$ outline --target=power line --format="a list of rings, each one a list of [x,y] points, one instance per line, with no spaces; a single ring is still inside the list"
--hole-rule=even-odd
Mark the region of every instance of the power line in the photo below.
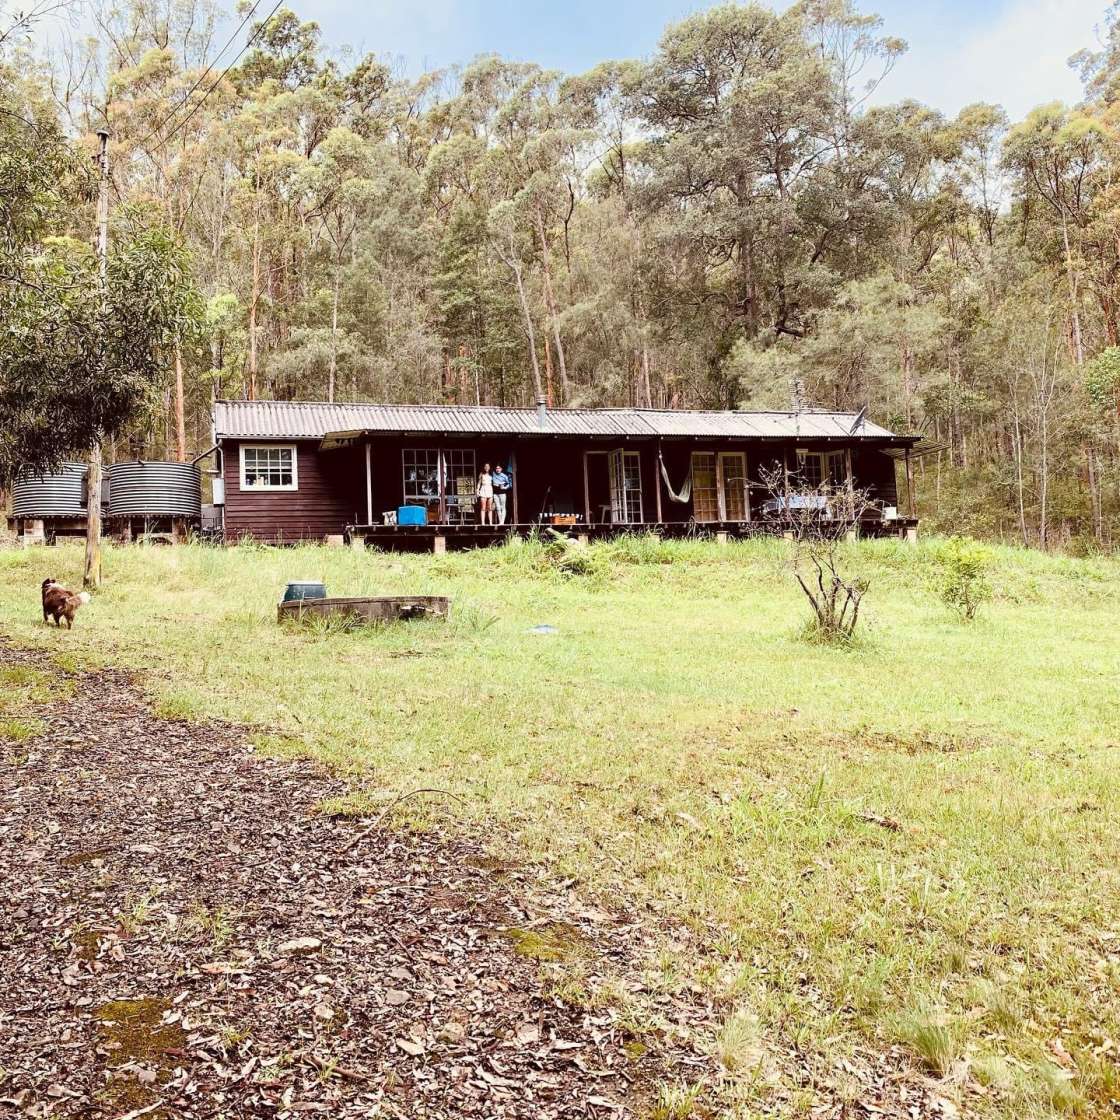
[[[265,30],[268,23],[284,3],[284,0],[278,0],[269,14],[260,24],[257,29],[227,67],[223,71],[186,116],[176,125],[174,129],[160,140],[153,150],[157,150],[165,145],[184,127],[203,105],[213,91],[217,88],[247,50],[252,46]]]
[[[252,17],[262,0],[254,0],[253,4],[243,19],[222,48],[191,87],[182,98],[164,117],[140,142],[138,146],[142,146],[153,136],[165,127],[168,123],[189,101],[194,92],[198,89],[221,57],[223,56]]]

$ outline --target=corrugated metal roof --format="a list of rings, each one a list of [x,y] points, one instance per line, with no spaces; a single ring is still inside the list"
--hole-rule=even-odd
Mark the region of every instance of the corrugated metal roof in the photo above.
[[[627,409],[548,409],[542,423],[535,408],[502,409],[497,407],[336,404],[320,402],[218,401],[213,408],[216,439],[273,439],[320,438],[339,433],[384,432],[434,432],[465,435],[536,435],[614,437],[642,437],[665,436],[801,439],[851,437],[856,412],[770,412]],[[897,439],[890,431],[864,419],[854,438]]]

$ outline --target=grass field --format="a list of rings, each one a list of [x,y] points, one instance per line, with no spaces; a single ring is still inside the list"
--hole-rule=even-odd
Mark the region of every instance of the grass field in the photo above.
[[[37,587],[46,574],[75,581],[81,557],[76,547],[0,551],[0,632],[20,643],[57,650],[63,665],[106,662],[141,667],[164,714],[259,723],[265,747],[305,750],[361,777],[348,809],[367,811],[412,788],[434,786],[464,798],[409,801],[408,813],[438,827],[491,828],[506,857],[544,861],[594,894],[651,904],[695,929],[702,952],[663,950],[658,984],[696,987],[717,1002],[724,1025],[712,1040],[730,1074],[726,1092],[740,1114],[808,1115],[816,1103],[868,1094],[860,1071],[886,1054],[940,1080],[943,1098],[980,1116],[1112,1115],[1120,1095],[1120,563],[998,550],[995,597],[971,626],[955,620],[932,592],[937,544],[853,544],[849,561],[871,578],[863,640],[850,650],[811,645],[797,637],[807,607],[789,576],[783,542],[662,544],[638,539],[601,548],[596,575],[563,576],[531,545],[435,557],[253,547],[108,550],[106,586],[68,634],[42,626]],[[352,632],[277,627],[274,606],[285,580],[323,577],[331,594],[428,593],[454,596],[454,620]],[[27,733],[27,717],[9,705],[8,737]],[[684,1098],[665,1109],[686,1116]]]

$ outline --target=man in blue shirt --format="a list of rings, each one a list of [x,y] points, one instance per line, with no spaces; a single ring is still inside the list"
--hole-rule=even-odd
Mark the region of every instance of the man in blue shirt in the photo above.
[[[506,524],[507,514],[508,495],[512,487],[512,477],[505,470],[503,465],[498,463],[492,475],[494,506],[498,525]]]

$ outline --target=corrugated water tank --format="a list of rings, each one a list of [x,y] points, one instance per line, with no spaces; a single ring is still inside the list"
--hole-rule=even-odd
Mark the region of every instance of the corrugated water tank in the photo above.
[[[63,463],[57,472],[40,475],[25,475],[14,481],[12,492],[12,517],[29,519],[80,518],[86,515],[85,489],[86,463]]]
[[[201,479],[198,467],[193,464],[169,461],[149,461],[138,460],[114,463],[107,471],[110,483],[109,502],[109,518],[153,517],[172,517],[199,520],[201,516]]]

